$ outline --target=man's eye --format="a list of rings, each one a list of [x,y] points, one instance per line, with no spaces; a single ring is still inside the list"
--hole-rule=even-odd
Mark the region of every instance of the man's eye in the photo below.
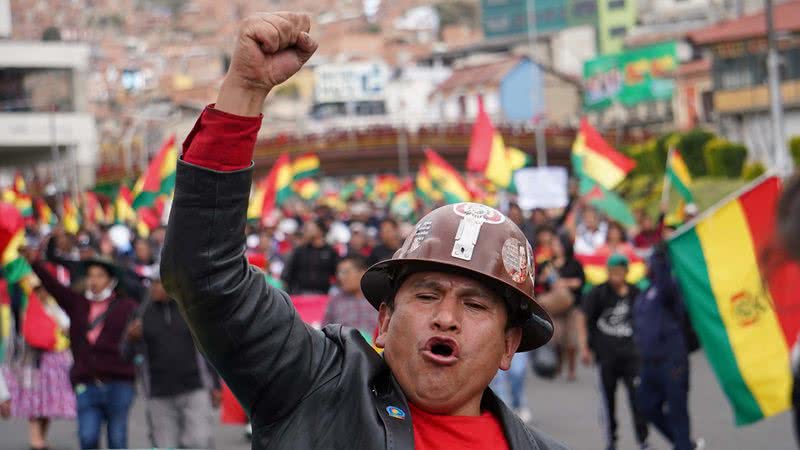
[[[472,301],[468,301],[464,303],[467,307],[475,309],[485,310],[487,309],[486,305],[480,302]]]
[[[418,294],[415,296],[419,299],[426,300],[432,300],[436,298],[435,295],[431,294],[427,294],[422,293]]]

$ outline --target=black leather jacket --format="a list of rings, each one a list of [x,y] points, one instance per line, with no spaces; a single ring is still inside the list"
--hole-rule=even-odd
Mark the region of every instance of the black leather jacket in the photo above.
[[[252,171],[218,172],[179,161],[175,193],[161,264],[162,279],[169,294],[178,301],[200,347],[249,413],[253,426],[253,449],[413,449],[414,443],[411,415],[405,396],[383,360],[354,329],[333,325],[317,331],[302,321],[285,293],[267,285],[262,273],[249,266],[245,257],[245,226]],[[482,406],[500,419],[511,449],[565,449],[562,445],[528,428],[487,387]],[[405,412],[405,418],[395,418],[386,411],[394,406]]]

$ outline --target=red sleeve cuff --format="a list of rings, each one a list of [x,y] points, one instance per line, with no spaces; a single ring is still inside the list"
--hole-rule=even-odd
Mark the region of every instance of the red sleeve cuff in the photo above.
[[[218,110],[212,104],[207,106],[200,116],[183,144],[183,160],[192,164],[219,171],[234,171],[249,167],[251,163],[255,144],[262,121],[263,115],[255,117],[238,116]]]

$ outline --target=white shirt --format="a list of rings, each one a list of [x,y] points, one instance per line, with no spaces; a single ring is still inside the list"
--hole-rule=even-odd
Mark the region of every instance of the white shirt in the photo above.
[[[608,227],[607,222],[601,222],[598,226],[597,230],[594,231],[588,230],[584,224],[579,224],[576,230],[576,235],[574,247],[574,254],[590,255],[594,254],[601,247],[605,244]]]

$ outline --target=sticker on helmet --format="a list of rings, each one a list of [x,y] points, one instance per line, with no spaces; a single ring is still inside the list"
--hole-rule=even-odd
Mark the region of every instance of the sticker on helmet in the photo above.
[[[499,224],[505,221],[505,216],[497,210],[482,204],[474,203],[465,203],[454,204],[453,208],[455,213],[461,217],[465,217],[469,216],[482,219],[484,223]]]
[[[461,203],[453,205],[453,209],[455,213],[463,218],[460,222],[456,235],[454,245],[451,254],[453,257],[469,261],[472,257],[473,252],[479,236],[481,227],[484,223],[495,224],[499,224],[505,221],[505,216],[496,210],[484,205],[473,203]]]
[[[419,248],[421,243],[428,237],[432,228],[432,221],[427,220],[421,223],[417,226],[406,254],[413,252]]]
[[[514,282],[522,284],[530,277],[529,266],[530,268],[530,256],[525,245],[516,238],[508,238],[503,245],[501,253],[504,266],[506,270]]]

